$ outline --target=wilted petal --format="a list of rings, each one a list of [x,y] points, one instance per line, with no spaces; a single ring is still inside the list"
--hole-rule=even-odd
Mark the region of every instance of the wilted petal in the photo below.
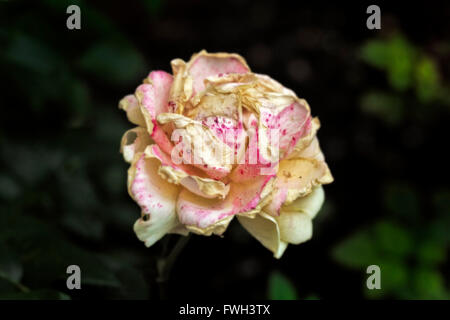
[[[152,71],[144,82],[148,82],[137,87],[135,94],[140,105],[142,113],[145,119],[147,129],[152,138],[161,148],[165,153],[170,153],[173,146],[166,134],[156,121],[156,117],[161,113],[168,112],[169,108],[168,103],[169,93],[173,80],[171,75],[163,71]]]
[[[239,162],[243,156],[245,151],[247,134],[243,127],[241,122],[237,122],[237,121],[230,118],[219,116],[212,116],[203,119],[202,124],[206,125],[220,140],[230,147],[232,153],[229,159],[226,159],[228,164],[235,164]]]
[[[182,140],[176,145],[180,148],[174,148],[173,152],[170,152],[172,158],[177,157],[178,152],[182,150],[191,150],[191,156],[188,162],[205,172],[214,179],[220,179],[226,176],[230,171],[232,166],[227,159],[231,159],[233,151],[230,147],[221,140],[206,126],[200,122],[178,114],[170,113],[163,113],[158,116],[158,123],[165,124],[171,123],[178,129],[183,129]]]
[[[283,206],[279,216],[274,217],[262,211],[253,218],[245,216],[238,216],[239,221],[247,231],[259,241],[267,248],[273,252],[276,258],[280,258],[284,252],[288,244],[299,244],[312,238],[312,220],[322,206],[324,199],[324,194],[322,186],[316,188],[308,195],[296,200],[288,206]]]
[[[281,236],[277,221],[271,216],[262,211],[254,217],[238,216],[238,219],[242,226],[266,248],[273,252],[275,258],[280,258],[283,254],[287,247],[287,242],[281,240]]]
[[[251,182],[239,184],[231,184],[230,190],[227,197],[223,200],[211,199],[206,199],[198,196],[186,190],[182,190],[178,198],[177,209],[179,219],[182,224],[186,225],[189,230],[201,234],[209,235],[212,233],[220,234],[225,230],[226,226],[234,215],[239,213],[250,212],[255,209],[266,196],[270,194],[271,188],[272,177],[260,177]]]
[[[277,163],[272,163],[267,159],[263,159],[263,158],[259,151],[260,151],[258,144],[259,139],[258,122],[257,118],[252,114],[245,120],[245,121],[249,138],[247,149],[245,152],[245,156],[244,161],[241,161],[233,170],[230,176],[232,181],[239,183],[251,180],[262,175],[270,175],[275,173]]]
[[[196,96],[191,100],[192,104],[192,108],[187,112],[187,116],[197,120],[201,120],[205,118],[214,116],[230,118],[236,121],[239,121],[239,96],[234,93],[226,93],[218,92],[218,88],[210,86],[201,94]]]
[[[309,159],[299,158],[297,159],[288,159],[281,161],[274,185],[274,189],[272,199],[274,199],[264,210],[268,213],[274,216],[279,215],[281,206],[285,203],[289,204],[290,203],[299,197],[303,197],[312,191],[313,187],[323,184],[332,183],[332,178],[328,168],[325,162],[314,159]]]
[[[320,210],[325,199],[324,191],[322,186],[318,186],[313,189],[311,193],[306,196],[298,198],[291,203],[282,207],[281,210],[283,214],[287,212],[295,212],[302,213],[306,214],[309,218],[313,219],[317,214]]]
[[[299,244],[307,241],[311,239],[313,230],[312,220],[306,214],[291,212],[283,213],[278,217],[275,218],[278,223],[280,231],[280,236],[283,241],[293,244]]]
[[[222,74],[235,73],[246,73],[250,71],[250,69],[244,59],[240,56],[236,54],[222,53],[209,53],[204,50],[197,54],[193,55],[187,66],[187,69],[190,75],[193,79],[193,84],[194,94],[202,91],[205,89],[204,80],[208,77]]]
[[[316,159],[322,161],[324,161],[324,157],[319,144],[319,140],[315,136],[310,143],[310,144],[306,146],[303,150],[298,153],[298,157],[301,158],[307,158]]]
[[[206,198],[225,198],[229,191],[230,186],[225,184],[221,181],[216,180],[201,176],[200,176],[203,172],[196,168],[181,164],[178,165],[173,162],[170,157],[166,154],[156,145],[150,145],[145,151],[146,156],[150,158],[155,158],[159,160],[161,164],[158,170],[159,175],[169,182],[175,184],[179,184],[196,194]]]
[[[128,120],[134,124],[135,124],[141,127],[145,127],[146,125],[145,120],[143,116],[138,102],[136,97],[133,95],[126,95],[119,103],[119,108],[125,111],[127,115]]]
[[[143,217],[137,220],[134,226],[134,229],[139,239],[144,242],[148,247],[158,240],[177,226],[178,222],[175,207],[177,196],[180,189],[176,186],[167,182],[158,175],[159,162],[155,159],[146,159],[144,154],[137,154],[133,163],[128,172],[128,186],[129,192],[132,197],[140,206]]]
[[[280,110],[279,106],[275,109],[266,107],[260,107],[259,136],[258,144],[262,154],[265,158],[270,159],[275,152],[280,160],[286,157],[294,148],[300,139],[308,134],[311,128],[311,119],[307,105],[302,103],[301,100],[294,100],[293,102]],[[271,130],[276,130],[278,133],[279,141],[273,142],[271,138]],[[273,150],[273,148],[278,148],[278,150]]]
[[[193,93],[192,90],[192,78],[186,71],[186,62],[181,59],[173,59],[171,63],[174,79],[169,95],[169,108],[168,112],[182,114],[184,110],[185,105],[191,97]]]
[[[312,236],[312,220],[319,211],[324,201],[324,193],[323,188],[320,186],[313,189],[311,193],[304,197],[299,198],[289,205],[282,207],[280,215],[275,218],[279,226],[281,239],[289,243],[298,244],[309,240]]]
[[[152,143],[152,140],[147,130],[142,127],[139,127],[126,131],[122,138],[121,143],[120,151],[123,155],[125,162],[131,163],[134,157],[138,153],[142,153],[148,145]]]

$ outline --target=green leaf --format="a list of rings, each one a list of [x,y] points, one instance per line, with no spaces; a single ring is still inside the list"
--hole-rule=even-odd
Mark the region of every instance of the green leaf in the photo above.
[[[429,102],[435,98],[439,92],[440,82],[440,78],[438,68],[435,63],[431,58],[424,56],[415,64],[415,70],[416,94],[420,101],[425,102]]]
[[[383,252],[391,255],[395,257],[405,258],[413,252],[414,240],[412,236],[408,230],[397,224],[393,222],[389,221],[379,221],[374,227],[374,232],[376,239],[377,246],[380,248],[380,252]]]
[[[389,63],[387,68],[389,81],[392,87],[397,90],[402,91],[410,87],[412,83],[413,69],[415,54],[414,48],[401,36],[395,36],[390,40],[389,45]]]
[[[373,289],[371,290],[367,288],[366,283],[364,283],[365,289],[365,293],[366,297],[372,299],[376,299],[392,297],[400,297],[403,291],[408,288],[409,280],[409,274],[407,265],[402,261],[398,259],[388,259],[381,261],[378,265],[380,268],[380,277],[381,289]]]
[[[274,300],[294,300],[298,299],[298,296],[294,286],[287,278],[280,273],[275,271],[270,275],[269,280],[269,299]]]
[[[358,269],[365,268],[370,265],[379,263],[379,255],[375,244],[369,230],[362,230],[352,235],[340,243],[333,249],[332,254],[336,261],[350,268]]]
[[[439,242],[435,241],[428,240],[424,240],[417,245],[416,252],[416,256],[420,263],[423,264],[433,266],[445,262],[447,255],[447,249],[445,245]]]
[[[411,281],[412,280],[416,295],[415,299],[448,299],[448,294],[445,288],[445,281],[442,275],[437,270],[425,268],[421,268],[414,271]]]
[[[384,68],[388,66],[389,62],[389,56],[388,47],[385,42],[378,40],[370,40],[362,46],[361,51],[361,56],[362,60],[371,65],[378,68]]]
[[[417,54],[415,48],[401,35],[397,34],[386,40],[371,40],[363,45],[361,49],[361,56],[362,60],[371,65],[387,72],[388,79],[391,86],[396,90],[403,91],[411,86],[413,75],[413,68]]]

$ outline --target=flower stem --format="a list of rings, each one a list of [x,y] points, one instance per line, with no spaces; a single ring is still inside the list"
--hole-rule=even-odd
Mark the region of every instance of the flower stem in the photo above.
[[[180,236],[177,242],[171,252],[166,256],[164,252],[162,257],[158,258],[157,263],[158,276],[156,280],[159,285],[160,297],[162,300],[166,300],[168,297],[168,282],[171,271],[176,260],[178,256],[189,241],[190,235],[185,236]],[[168,240],[166,240],[165,247],[163,251],[167,251],[168,244]]]

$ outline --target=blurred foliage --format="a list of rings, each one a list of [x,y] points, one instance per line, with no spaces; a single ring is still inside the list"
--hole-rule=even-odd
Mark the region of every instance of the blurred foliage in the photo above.
[[[448,299],[450,292],[445,287],[445,281],[442,275],[442,265],[445,261],[448,248],[447,244],[424,239],[420,232],[414,233],[392,221],[385,220],[378,222],[372,226],[351,236],[336,247],[333,253],[334,258],[347,267],[362,271],[368,266],[374,264],[381,267],[381,290],[371,290],[364,288],[366,295],[370,298],[386,298],[393,297],[403,299]],[[424,288],[426,279],[432,281],[429,288]]]
[[[386,75],[388,83],[393,90],[372,90],[362,95],[360,105],[363,111],[378,117],[389,125],[398,125],[411,115],[421,115],[424,108],[432,108],[437,111],[433,102],[442,103],[448,109],[450,105],[449,96],[449,85],[442,82],[438,67],[434,58],[422,49],[411,44],[402,34],[397,32],[384,39],[376,39],[367,41],[361,48],[360,53],[361,59],[370,65],[383,71]],[[411,99],[411,95],[415,95],[415,99]]]
[[[14,98],[7,93],[5,98],[15,102],[9,116],[13,119],[21,119],[20,126],[11,127],[7,119],[3,118],[0,139],[0,160],[2,164],[0,171],[0,299],[62,299],[79,298],[80,293],[66,289],[66,268],[71,264],[79,265],[82,271],[82,286],[106,298],[145,299],[151,295],[149,275],[138,266],[151,264],[152,260],[145,257],[146,252],[129,232],[140,211],[126,195],[126,166],[118,153],[120,137],[129,126],[116,107],[120,96],[112,88],[132,86],[140,81],[148,70],[141,53],[126,38],[107,16],[81,1],[49,1],[30,4],[36,13],[30,21],[21,12],[21,2],[2,3],[1,43],[4,48],[0,55],[0,69],[6,71],[3,78]],[[57,33],[49,32],[50,25],[44,21],[56,16],[64,17],[66,7],[70,4],[82,5],[82,27],[95,31],[94,36],[81,38],[61,27]],[[98,94],[104,87],[112,89],[107,99]],[[29,21],[38,23],[41,27],[36,29]],[[114,238],[123,239],[113,246]],[[56,43],[52,36],[56,34],[59,39]],[[130,246],[122,240],[130,239]]]
[[[446,284],[448,251],[450,243],[448,235],[450,214],[449,209],[450,194],[446,191],[436,190],[426,203],[420,203],[418,191],[406,181],[385,184],[381,193],[384,214],[386,218],[374,221],[365,228],[349,236],[334,248],[332,255],[339,263],[349,268],[363,272],[367,266],[374,264],[381,267],[381,290],[368,290],[362,280],[363,290],[368,298],[433,299],[450,299],[450,290]],[[448,83],[443,82],[438,65],[434,57],[421,48],[414,46],[398,31],[386,37],[369,40],[361,47],[360,54],[362,61],[384,72],[389,86],[375,89],[370,89],[362,94],[360,101],[361,110],[365,113],[377,117],[386,127],[398,127],[412,121],[424,127],[432,119],[440,118],[442,109],[448,114],[450,104],[448,100]],[[434,209],[432,214],[428,208]]]
[[[412,76],[414,68],[416,56],[416,53],[413,47],[400,35],[396,35],[385,41],[379,40],[371,40],[361,48],[361,55],[364,61],[376,67],[386,71],[390,85],[397,90],[402,91],[408,89],[412,84]]]
[[[385,210],[392,218],[380,220],[350,236],[335,247],[333,251],[333,257],[340,263],[349,268],[362,271],[368,266],[374,264],[381,267],[381,290],[369,290],[364,286],[365,295],[369,298],[387,298],[391,297],[403,299],[450,299],[450,291],[445,284],[444,269],[450,242],[441,236],[435,237],[431,235],[447,234],[443,230],[450,227],[444,220],[449,217],[441,211],[437,212],[437,219],[443,228],[439,233],[433,230],[437,220],[422,219],[419,215],[420,205],[417,201],[417,195],[415,190],[403,184],[393,183],[387,186],[384,192],[384,202]]]
[[[268,294],[268,298],[272,300],[294,300],[299,299],[295,288],[287,278],[280,273],[275,271],[269,277]]]

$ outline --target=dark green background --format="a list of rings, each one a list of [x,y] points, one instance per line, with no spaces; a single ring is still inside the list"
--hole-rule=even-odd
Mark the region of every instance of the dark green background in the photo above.
[[[450,216],[448,177],[448,119],[450,104],[450,4],[430,1],[399,6],[381,2],[382,30],[368,30],[366,9],[369,4],[329,4],[322,2],[234,1],[229,2],[199,1],[0,1],[0,80],[1,84],[0,177],[0,298],[103,299],[160,299],[161,291],[157,281],[156,260],[164,250],[162,242],[148,249],[133,235],[132,224],[139,216],[139,208],[126,193],[126,164],[119,153],[120,136],[132,125],[117,107],[119,99],[133,91],[152,69],[170,70],[169,60],[179,57],[186,60],[199,50],[237,52],[245,57],[253,71],[268,74],[307,100],[322,123],[318,136],[335,180],[333,184],[325,187],[326,203],[314,223],[314,238],[306,244],[289,247],[281,260],[277,260],[234,221],[223,238],[193,236],[174,264],[166,297],[180,299],[261,298],[312,299],[351,298],[446,299],[450,298],[448,257]],[[365,288],[366,266],[378,264],[382,271],[381,290],[370,291]],[[82,272],[82,290],[66,289],[66,267],[72,264],[80,265]],[[81,7],[81,30],[68,30],[66,8],[71,3]],[[177,241],[175,236],[164,241],[169,249]]]

